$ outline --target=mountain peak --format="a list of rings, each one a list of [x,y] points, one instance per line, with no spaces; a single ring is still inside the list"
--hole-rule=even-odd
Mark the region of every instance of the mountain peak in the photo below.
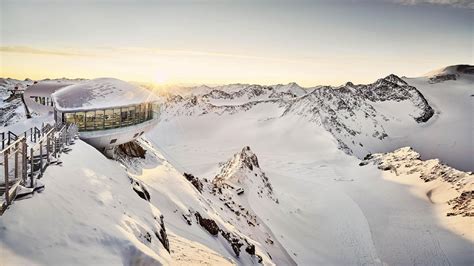
[[[407,83],[402,79],[396,75],[395,74],[391,74],[389,75],[384,78],[383,79],[390,82],[394,83],[401,86],[403,85],[407,85]]]
[[[260,197],[267,197],[278,204],[278,199],[274,196],[272,186],[268,178],[260,168],[257,156],[254,153],[249,146],[245,146],[223,165],[219,173],[212,182],[217,187],[225,187],[229,186],[233,188],[237,187],[249,192],[245,193],[255,193]]]
[[[215,181],[220,182],[226,180],[239,183],[243,181],[247,175],[248,174],[254,172],[258,174],[262,174],[263,173],[260,168],[257,156],[254,153],[249,146],[245,146],[241,151],[234,154],[234,156],[223,165],[218,175],[216,175]]]
[[[244,166],[251,170],[251,172],[254,168],[255,167],[259,168],[258,158],[257,157],[253,152],[249,146],[245,146],[240,153],[240,160],[242,164],[242,166]]]

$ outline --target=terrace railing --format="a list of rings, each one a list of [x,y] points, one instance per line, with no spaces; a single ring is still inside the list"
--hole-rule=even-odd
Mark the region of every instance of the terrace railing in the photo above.
[[[9,145],[4,149],[0,151],[0,160],[1,158],[0,166],[1,170],[0,177],[0,195],[3,194],[3,196],[0,200],[0,213],[1,215],[8,205],[10,205],[13,200],[16,196],[18,185],[26,182],[27,174],[27,146],[25,137],[21,137]]]
[[[0,136],[1,148],[2,150],[9,145],[20,138],[21,136],[25,137],[26,140],[30,142],[34,142],[36,143],[39,138],[44,135],[46,131],[52,127],[50,124],[43,124],[41,128],[41,129],[35,126],[21,133],[17,134],[13,132],[9,131],[5,132],[0,132]]]
[[[20,136],[13,142],[0,152],[0,160],[4,163],[0,163],[1,170],[0,177],[0,215],[3,213],[17,195],[19,185],[28,188],[31,193],[40,187],[37,183],[37,179],[41,178],[46,168],[53,163],[59,163],[58,159],[62,153],[70,149],[65,147],[71,145],[73,140],[77,135],[78,130],[75,124],[70,125],[48,126],[43,126],[41,130],[35,128],[34,131],[39,130],[39,135],[34,142],[28,142],[25,135]]]

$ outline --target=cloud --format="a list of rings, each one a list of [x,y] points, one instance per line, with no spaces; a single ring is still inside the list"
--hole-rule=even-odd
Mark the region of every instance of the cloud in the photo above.
[[[0,52],[17,53],[27,54],[46,55],[67,56],[93,56],[93,54],[71,50],[57,50],[59,49],[52,50],[44,49],[40,49],[24,46],[0,46]]]
[[[247,54],[230,53],[215,51],[200,51],[186,50],[137,47],[98,47],[85,49],[77,47],[67,48],[51,48],[35,47],[19,45],[13,45],[11,46],[0,46],[0,52],[7,53],[25,54],[34,55],[43,55],[69,57],[86,57],[119,58],[146,58],[148,61],[150,57],[161,58],[169,57],[176,58],[189,58],[193,57],[214,58],[224,58],[248,60],[266,61],[284,63],[305,63],[317,61],[322,62],[331,61],[325,57],[288,58],[271,56],[263,56]]]
[[[463,8],[474,9],[474,1],[472,0],[392,0],[392,3],[393,2],[404,5],[413,5],[426,4],[439,5],[450,6],[459,8]]]

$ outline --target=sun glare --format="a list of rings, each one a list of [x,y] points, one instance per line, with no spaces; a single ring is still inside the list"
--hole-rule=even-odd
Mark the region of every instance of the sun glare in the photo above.
[[[155,71],[154,77],[153,79],[154,83],[159,85],[163,84],[167,81],[167,77],[166,76],[163,72],[157,71],[156,73]]]

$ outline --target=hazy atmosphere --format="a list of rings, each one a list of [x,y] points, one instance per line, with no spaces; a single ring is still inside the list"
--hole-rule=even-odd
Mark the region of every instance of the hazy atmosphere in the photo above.
[[[1,76],[14,78],[79,77],[90,78],[102,76],[115,76],[126,80],[170,84],[218,84],[235,82],[269,84],[296,82],[304,86],[323,84],[338,85],[350,80],[354,82],[370,82],[383,75],[394,73],[409,76],[419,76],[428,70],[459,63],[472,63],[473,43],[473,4],[468,1],[346,1],[342,0],[330,1],[204,1],[15,1],[1,0]]]

